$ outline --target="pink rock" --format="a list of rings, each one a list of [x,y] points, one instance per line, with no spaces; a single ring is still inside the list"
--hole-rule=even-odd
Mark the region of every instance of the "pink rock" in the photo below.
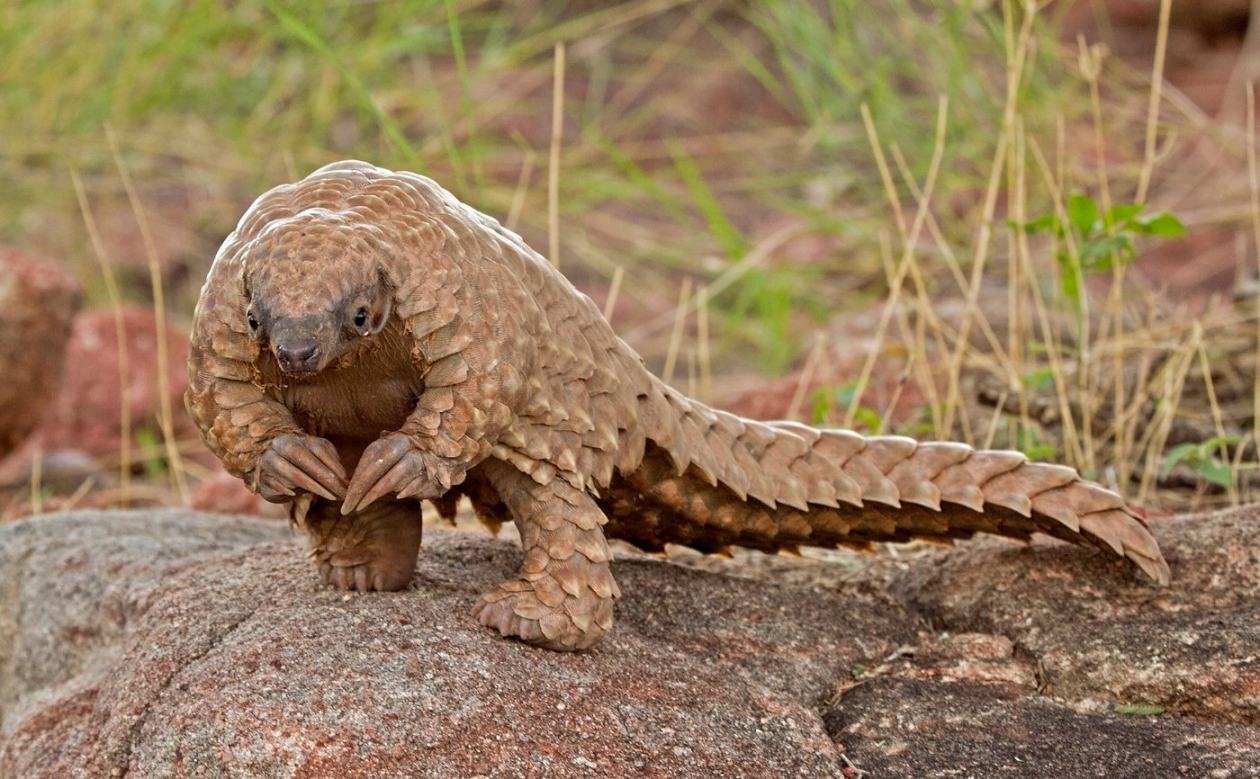
[[[228,514],[253,514],[276,513],[267,509],[279,508],[266,502],[259,496],[248,489],[243,481],[226,472],[220,465],[201,481],[193,492],[190,501],[191,507],[198,510]]]
[[[17,447],[39,423],[61,379],[64,355],[71,321],[80,304],[79,285],[68,273],[52,264],[38,261],[13,248],[0,247],[0,399],[0,458]]]
[[[76,318],[67,352],[67,363],[62,390],[40,430],[40,444],[44,450],[77,449],[93,455],[111,454],[119,451],[122,438],[121,413],[122,391],[120,381],[118,342],[113,309],[99,309],[86,312]],[[133,440],[137,430],[147,430],[153,440],[161,441],[159,420],[160,408],[157,357],[157,330],[152,309],[128,307],[122,310],[126,344],[127,396]],[[186,365],[188,350],[187,335],[168,325],[166,331],[169,359],[166,381],[177,435],[187,435],[194,429],[183,407],[182,396],[187,384]]]
[[[615,632],[594,652],[559,655],[501,639],[467,613],[475,595],[515,570],[521,552],[498,540],[445,529],[429,531],[412,590],[353,595],[319,585],[291,534],[278,523],[177,511],[77,512],[0,526],[0,776],[483,776],[574,777],[840,776],[917,777],[1255,776],[1260,759],[1257,510],[1252,508],[1161,523],[1155,528],[1173,566],[1173,585],[1156,589],[1095,550],[1038,543],[1036,550],[996,541],[901,559],[894,580],[808,585],[699,572],[641,557],[617,562],[624,591]]]
[[[458,531],[432,530],[412,591],[359,597],[321,586],[287,529],[278,523],[164,511],[65,515],[0,526],[0,587],[14,587],[14,597],[1,600],[0,641],[0,776],[224,776],[363,777],[396,776],[837,776],[844,764],[814,711],[855,664],[870,664],[913,636],[910,617],[871,594],[779,587],[688,570],[650,560],[624,561],[618,573],[635,593],[620,603],[618,632],[597,652],[561,655],[501,639],[468,614],[475,594],[511,572],[521,553],[502,542]]]

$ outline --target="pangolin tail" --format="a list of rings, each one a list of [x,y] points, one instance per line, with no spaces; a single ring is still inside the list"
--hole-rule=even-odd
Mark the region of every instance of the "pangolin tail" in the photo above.
[[[651,436],[638,467],[615,480],[603,498],[611,534],[651,550],[673,542],[712,552],[734,545],[772,551],[808,546],[864,548],[875,542],[923,539],[947,542],[982,532],[1025,540],[1040,532],[1072,543],[1093,545],[1126,558],[1157,582],[1168,584],[1170,570],[1143,518],[1128,507],[1121,496],[1083,478],[1071,467],[1032,462],[1019,451],[979,451],[961,443],[921,442],[898,436],[866,437],[850,431],[820,430],[789,422],[764,423],[741,419],[674,395],[680,425],[662,441]]]

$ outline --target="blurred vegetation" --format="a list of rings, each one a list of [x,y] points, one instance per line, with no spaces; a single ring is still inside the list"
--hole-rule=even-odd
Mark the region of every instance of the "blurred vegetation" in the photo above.
[[[1059,39],[1054,6],[1020,2],[864,0],[629,0],[625,2],[441,0],[299,3],[288,0],[127,0],[65,3],[18,0],[0,9],[0,239],[64,260],[79,272],[95,305],[109,304],[70,177],[79,173],[126,300],[152,300],[146,263],[159,264],[171,319],[185,323],[215,248],[256,194],[332,160],[353,157],[431,175],[463,200],[503,220],[541,251],[549,245],[548,185],[557,44],[565,45],[558,166],[560,267],[600,303],[617,287],[613,324],[659,371],[713,400],[729,399],[754,376],[804,370],[792,411],[814,422],[951,437],[1059,457],[1128,492],[1131,481],[1145,498],[1180,427],[1148,409],[1200,369],[1186,354],[1212,348],[1215,330],[1239,325],[1201,323],[1192,344],[1187,320],[1122,271],[1150,237],[1175,233],[1169,221],[1141,220],[1177,204],[1175,175],[1151,176],[1157,162],[1206,137],[1238,158],[1238,139],[1164,100],[1148,111],[1152,75]],[[847,315],[873,309],[881,321],[860,371],[828,385],[834,352],[808,357],[811,337]],[[1192,411],[1208,454],[1231,462],[1231,485],[1250,456],[1253,409],[1248,396],[1234,410]],[[899,426],[892,421],[893,401],[869,396],[876,357],[921,387],[923,406]],[[998,382],[997,398],[974,410],[973,372]],[[1247,230],[1249,212],[1204,215],[1190,216]],[[1114,274],[1109,290],[1082,283],[1081,268]],[[1048,393],[1054,419],[1037,419],[1037,398]],[[135,180],[140,211],[127,200],[122,172]],[[1070,193],[1095,205],[1088,226]],[[950,316],[941,300],[960,302],[962,314]],[[1059,332],[1059,317],[1079,325]],[[1141,352],[1144,370],[1128,368]]]
[[[866,295],[879,294],[883,280],[874,233],[886,228],[887,213],[858,110],[867,103],[879,134],[920,178],[929,160],[937,95],[954,95],[947,140],[951,160],[939,186],[963,192],[985,176],[1003,103],[1004,25],[995,9],[950,2],[927,14],[909,2],[763,2],[494,3],[445,0],[368,3],[124,2],[105,3],[21,2],[0,13],[0,133],[6,140],[0,234],[8,242],[28,238],[32,223],[52,213],[69,239],[57,256],[87,258],[67,170],[82,170],[96,198],[119,197],[117,176],[103,132],[108,125],[118,134],[125,162],[152,198],[182,188],[202,257],[185,260],[203,269],[214,243],[253,194],[334,159],[352,157],[425,172],[483,211],[502,216],[510,211],[524,167],[533,168],[521,213],[523,230],[544,247],[552,52],[556,42],[569,41],[560,204],[568,270],[610,276],[615,265],[629,267],[628,293],[653,298],[663,286],[657,274],[714,273],[745,255],[758,233],[784,216],[843,241],[845,257],[819,257],[821,267],[781,267],[748,276],[711,302],[774,370],[784,369],[797,339],[785,321],[796,306],[817,320],[836,308],[836,296],[816,282],[830,270],[856,274]],[[1021,89],[1042,125],[1073,104],[1075,80],[1048,54]],[[951,219],[947,225],[961,240],[971,227]]]

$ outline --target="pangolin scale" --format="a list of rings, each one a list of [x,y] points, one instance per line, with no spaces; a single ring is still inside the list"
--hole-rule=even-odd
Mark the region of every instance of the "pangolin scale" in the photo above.
[[[422,176],[348,160],[325,166],[301,181],[271,189],[249,208],[214,260],[195,313],[186,402],[209,447],[232,472],[269,500],[290,503],[292,516],[310,535],[312,561],[328,583],[352,589],[401,589],[411,580],[421,536],[419,500],[430,499],[447,515],[464,495],[487,522],[516,521],[526,553],[521,572],[481,598],[474,611],[482,623],[526,642],[561,650],[589,648],[610,629],[617,590],[606,535],[655,551],[672,542],[711,552],[735,545],[770,551],[806,546],[858,546],[916,538],[951,540],[983,532],[1027,540],[1034,532],[1110,550],[1165,584],[1169,569],[1146,525],[1115,493],[1082,479],[1069,467],[1031,462],[1017,451],[977,451],[967,446],[744,419],[692,400],[654,377],[586,296],[520,238]]]

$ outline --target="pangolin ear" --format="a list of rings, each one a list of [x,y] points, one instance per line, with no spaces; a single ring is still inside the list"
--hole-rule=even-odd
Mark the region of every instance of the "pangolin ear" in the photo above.
[[[243,262],[239,265],[239,271],[237,275],[237,280],[239,284],[239,288],[246,299],[251,299],[252,295],[249,286],[249,279],[247,265]]]
[[[386,325],[391,317],[395,294],[395,290],[386,272],[382,268],[379,272],[379,281],[377,287],[377,295],[372,307],[373,312],[373,319],[371,323],[371,333],[376,334]]]

